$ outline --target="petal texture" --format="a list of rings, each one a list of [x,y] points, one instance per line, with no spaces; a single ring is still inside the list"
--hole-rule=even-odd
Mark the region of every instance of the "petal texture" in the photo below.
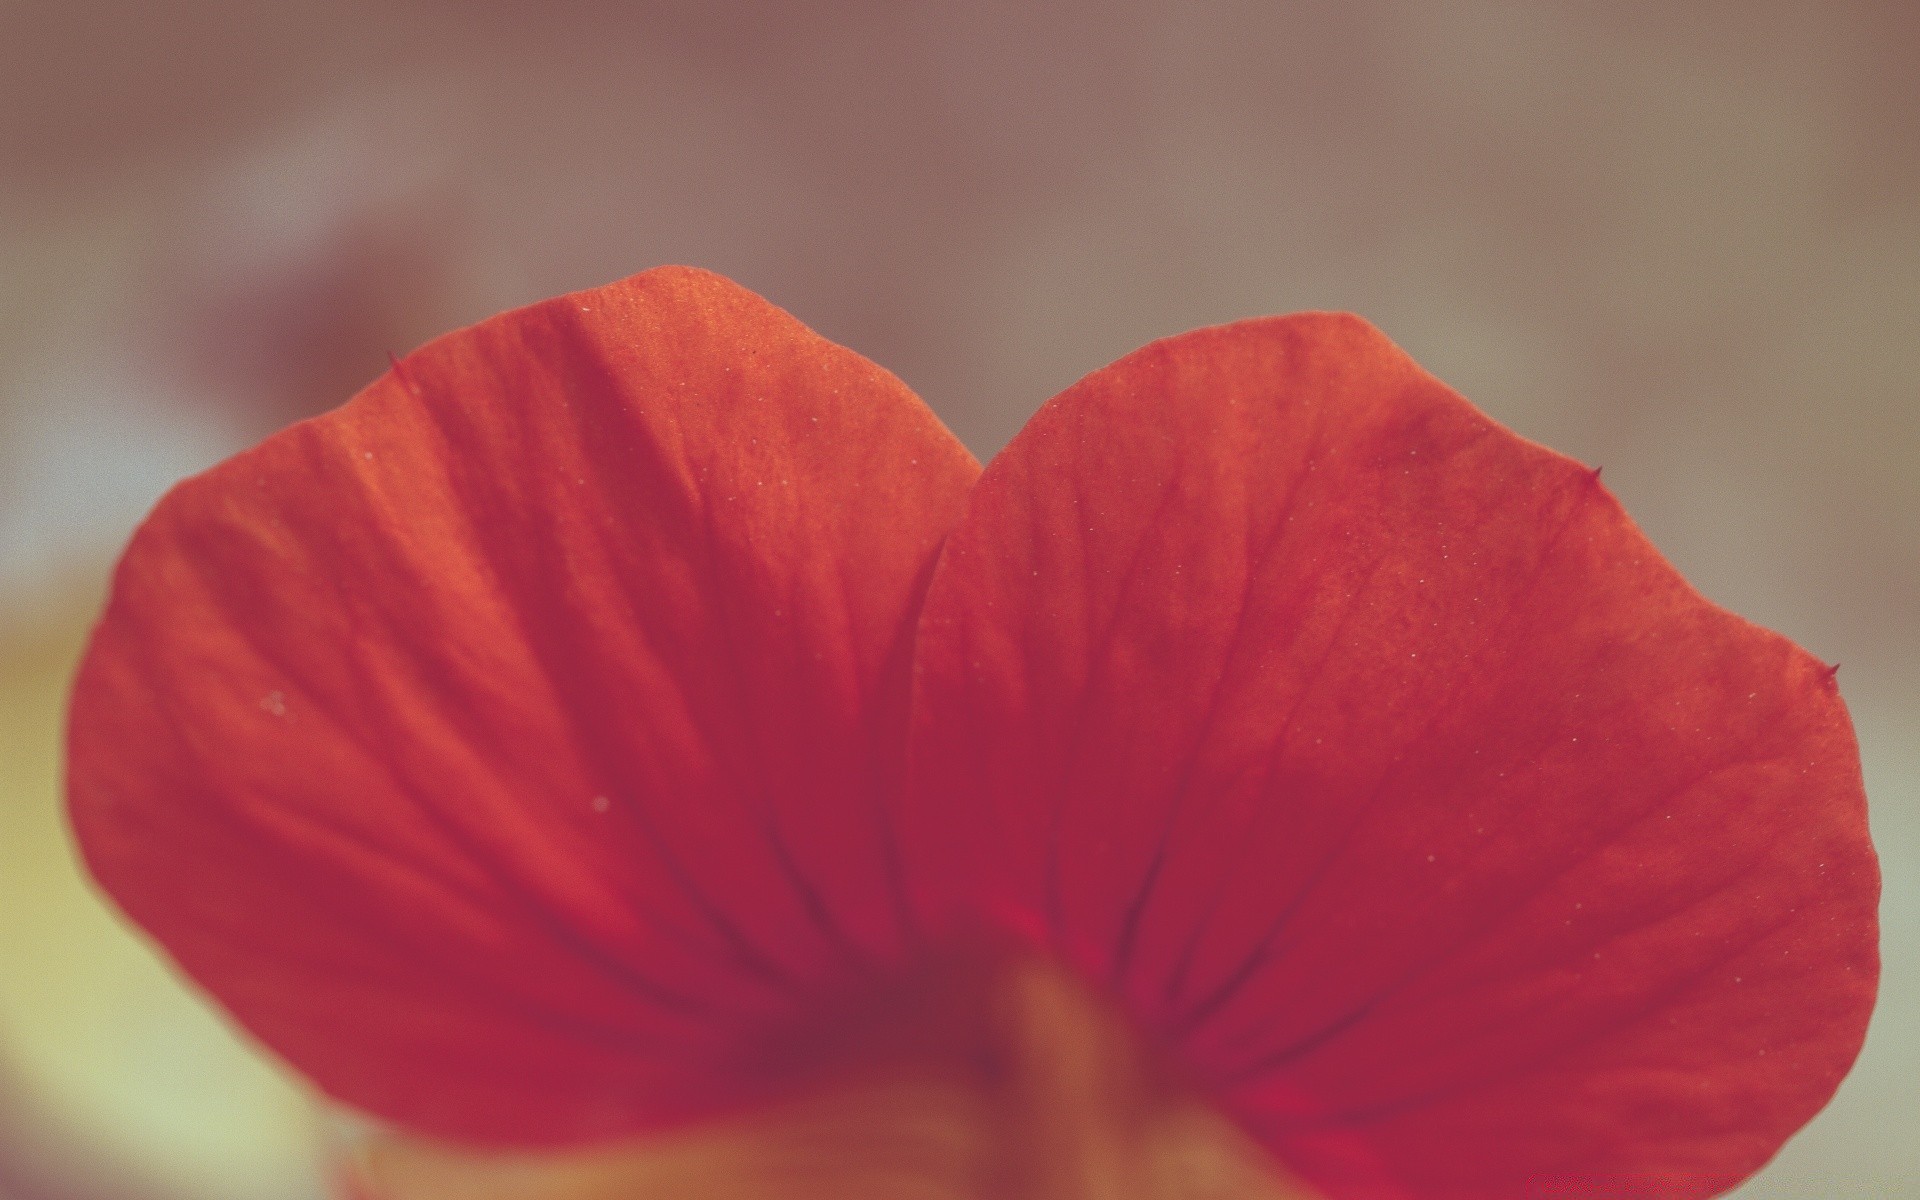
[[[804,1016],[822,993],[902,953],[901,888],[880,794],[898,775],[912,624],[937,550],[979,468],[901,382],[725,280],[685,269],[664,269],[505,315],[427,345],[350,403],[180,486],[161,503],[130,546],[76,686],[70,728],[72,814],[87,859],[108,890],[257,1035],[340,1098],[425,1132],[467,1139],[542,1143],[627,1134],[751,1099],[770,1069],[751,1053],[758,1035]]]
[[[1560,1194],[1713,1195],[1751,1172],[1826,1101],[1858,1050],[1875,989],[1877,868],[1868,842],[1855,744],[1830,672],[1794,646],[1709,604],[1677,577],[1588,470],[1500,429],[1355,317],[1306,315],[1205,330],[1150,346],[1052,400],[985,473],[943,555],[922,616],[904,831],[916,907],[928,924],[969,924],[983,906],[1106,986],[1281,1158],[1333,1197],[1491,1197]]]

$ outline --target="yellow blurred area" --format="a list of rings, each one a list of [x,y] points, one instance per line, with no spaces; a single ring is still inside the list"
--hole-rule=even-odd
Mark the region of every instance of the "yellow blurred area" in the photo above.
[[[367,1200],[732,1200],[749,1197],[771,1200],[1312,1200],[1238,1130],[1179,1084],[1118,1015],[1057,968],[1016,960],[961,968],[966,973],[908,993],[905,1008],[880,1021],[900,1037],[857,1031],[853,1044],[836,1044],[834,1080],[764,1112],[662,1139],[585,1154],[488,1156],[404,1139],[374,1138],[354,1163]]]
[[[561,1155],[487,1155],[441,1146],[393,1139],[368,1146],[356,1164],[366,1200],[635,1200],[641,1196],[683,1200],[1112,1200],[1305,1200],[1307,1193],[1290,1189],[1218,1119],[1196,1108],[1163,1118],[1164,1123],[1138,1141],[1083,1147],[1078,1158],[1062,1156],[1077,1172],[1012,1178],[991,1132],[995,1119],[968,1098],[934,1084],[889,1086],[834,1096],[718,1130],[593,1153]]]
[[[278,1200],[317,1195],[317,1116],[310,1102],[288,1079],[244,1046],[104,904],[75,863],[61,815],[59,747],[67,687],[99,596],[94,588],[72,587],[31,616],[0,626],[0,942],[0,1134],[0,1200],[39,1200],[40,1196],[200,1200]]]

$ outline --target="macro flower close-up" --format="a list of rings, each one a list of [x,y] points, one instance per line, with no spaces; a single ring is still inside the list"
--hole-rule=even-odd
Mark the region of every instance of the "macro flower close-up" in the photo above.
[[[1876,992],[1878,877],[1853,733],[1832,666],[1699,596],[1653,548],[1592,470],[1499,427],[1357,317],[1322,313],[1255,319],[1160,340],[1067,388],[983,468],[898,379],[718,275],[668,267],[501,315],[407,354],[357,397],[175,487],[133,536],[74,685],[67,792],[81,851],[103,887],[242,1027],[374,1129],[351,1186],[375,1199],[494,1194],[428,1179],[434,1154],[599,1163],[570,1196],[706,1195],[658,1157],[723,1129],[736,1175],[712,1195],[1046,1197],[1318,1196],[1333,1200],[1716,1196],[1748,1178],[1827,1102],[1859,1051]]]

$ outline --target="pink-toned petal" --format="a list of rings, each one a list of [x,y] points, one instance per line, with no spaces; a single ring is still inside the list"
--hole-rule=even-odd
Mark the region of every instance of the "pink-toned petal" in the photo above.
[[[1858,1050],[1875,989],[1877,867],[1867,838],[1856,748],[1830,672],[1791,644],[1707,603],[1677,577],[1588,470],[1497,427],[1357,318],[1311,314],[1201,331],[1157,344],[1089,377],[1049,404],[985,473],[943,555],[922,619],[905,830],[916,904],[928,921],[966,924],[984,907],[1106,985],[1284,1160],[1337,1198],[1533,1196],[1552,1186],[1657,1187],[1659,1196],[1706,1196],[1747,1175],[1826,1101]]]
[[[879,795],[897,773],[910,632],[929,570],[978,466],[899,381],[723,279],[686,269],[664,269],[504,315],[428,345],[339,411],[297,426],[173,491],[134,538],[75,688],[70,734],[72,815],[89,863],[113,896],[253,1032],[339,1098],[443,1137],[529,1143],[613,1136],[748,1102],[768,1081],[753,1038],[805,1014],[823,990],[903,953],[900,889]]]

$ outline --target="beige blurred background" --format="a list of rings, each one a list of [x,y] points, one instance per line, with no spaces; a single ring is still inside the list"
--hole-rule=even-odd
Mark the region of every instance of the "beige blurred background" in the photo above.
[[[318,1200],[330,1127],[297,1089],[242,1051],[96,903],[72,870],[56,814],[59,712],[66,676],[117,545],[165,485],[295,417],[340,401],[384,368],[385,354],[498,310],[672,261],[719,269],[900,374],[984,457],[1058,388],[1148,339],[1208,323],[1300,308],[1355,309],[1504,423],[1593,464],[1660,545],[1707,594],[1836,662],[1858,726],[1887,883],[1884,996],[1862,1060],[1834,1103],[1742,1197],[1920,1197],[1920,485],[1920,6],[1909,3],[1178,3],[533,3],[0,0],[0,1200]]]

